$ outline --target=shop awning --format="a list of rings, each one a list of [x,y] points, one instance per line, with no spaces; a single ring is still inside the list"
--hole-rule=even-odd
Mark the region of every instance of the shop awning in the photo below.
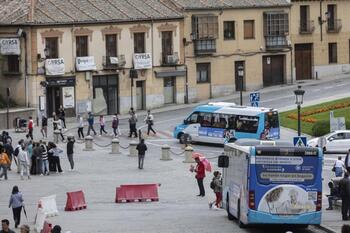
[[[161,71],[155,71],[156,77],[159,78],[170,77],[185,76],[186,74],[186,70],[184,69],[181,69],[177,70]]]

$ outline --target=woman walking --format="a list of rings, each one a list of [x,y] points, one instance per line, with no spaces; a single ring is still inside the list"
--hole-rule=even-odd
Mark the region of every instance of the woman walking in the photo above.
[[[19,192],[18,186],[14,186],[12,190],[12,195],[11,193],[9,204],[9,208],[13,207],[12,208],[13,212],[13,216],[15,224],[15,228],[17,228],[20,224],[21,212],[23,205],[24,200],[21,192]]]
[[[62,141],[62,142],[64,141],[64,137],[62,131],[62,122],[60,118],[58,118],[56,117],[58,116],[54,117],[53,125],[53,129],[55,130],[59,130]]]
[[[0,157],[0,167],[2,170],[1,174],[0,175],[0,180],[4,175],[5,180],[9,179],[8,178],[7,175],[7,171],[9,166],[11,162],[10,159],[9,159],[7,154],[3,148],[0,148],[1,152]]]
[[[114,135],[115,137],[120,136],[119,125],[119,119],[117,114],[114,116],[113,117],[112,126]]]
[[[78,120],[78,136],[80,140],[81,138],[84,139],[84,135],[83,131],[84,125],[83,117],[80,115],[79,114],[77,118]]]
[[[216,171],[212,174],[214,174],[213,180],[212,181],[210,185],[210,186],[213,190],[216,196],[216,200],[213,202],[209,203],[209,208],[211,209],[214,203],[217,208],[221,208],[222,202],[222,188],[221,173],[218,171]]]
[[[338,160],[336,161],[334,165],[333,170],[335,172],[335,176],[338,177],[342,177],[343,173],[343,168],[345,171],[345,165],[343,161],[342,162],[342,157],[340,156],[338,156]]]
[[[65,111],[62,105],[61,105],[58,111],[59,117],[59,118],[63,123],[63,127],[66,128],[65,117]]]
[[[18,161],[20,166],[20,173],[22,181],[24,178],[23,179],[24,172],[28,177],[28,179],[30,179],[30,175],[29,171],[30,161],[28,157],[28,153],[25,149],[25,147],[22,143],[22,145],[19,149],[18,157]]]
[[[102,136],[102,132],[104,132],[106,135],[107,133],[104,128],[105,126],[105,120],[103,115],[100,115],[99,121],[100,125],[100,136]]]

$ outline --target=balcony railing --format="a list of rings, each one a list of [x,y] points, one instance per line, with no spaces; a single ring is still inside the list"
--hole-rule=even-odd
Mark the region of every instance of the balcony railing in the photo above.
[[[216,39],[199,39],[194,41],[194,51],[196,55],[198,55],[211,54],[216,52]]]
[[[120,55],[116,57],[108,56],[103,56],[103,69],[108,70],[119,69],[124,67],[126,62],[125,57],[125,55]]]
[[[266,45],[266,49],[269,50],[282,49],[288,47],[288,42],[286,36],[265,36]]]
[[[328,19],[327,22],[327,32],[332,33],[337,33],[341,30],[342,26],[342,22],[341,19]]]
[[[300,21],[299,33],[302,34],[311,34],[313,33],[315,29],[314,22],[313,20],[308,20],[306,21]]]
[[[170,55],[163,53],[161,55],[162,59],[162,63],[161,61],[162,66],[173,66],[177,65],[179,61],[179,57],[177,52],[174,52],[176,53]]]

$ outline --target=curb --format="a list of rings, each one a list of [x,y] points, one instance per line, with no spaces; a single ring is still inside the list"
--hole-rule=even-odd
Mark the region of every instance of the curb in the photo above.
[[[329,227],[325,226],[321,224],[322,225],[314,225],[315,227],[325,232],[330,233],[338,233],[336,231]]]

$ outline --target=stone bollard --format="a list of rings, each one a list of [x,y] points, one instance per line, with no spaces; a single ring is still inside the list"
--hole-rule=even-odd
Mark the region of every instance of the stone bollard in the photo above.
[[[193,158],[192,159],[193,148],[191,146],[187,146],[185,149],[185,160],[182,162],[187,163],[193,163],[195,162]]]
[[[116,138],[115,137],[112,141],[112,150],[110,154],[120,154],[120,149],[119,140]]]
[[[139,143],[135,141],[131,141],[129,145],[129,156],[134,157],[138,156],[138,150],[137,152],[136,148],[138,144]]]
[[[165,146],[164,144],[161,148],[161,156],[160,160],[165,160],[163,161],[172,160],[172,158],[170,156],[170,146],[165,144]]]
[[[55,140],[53,140],[55,144],[58,144],[59,140],[60,131],[56,129],[55,131],[54,129],[54,138],[53,139]]]
[[[84,151],[94,151],[93,146],[93,137],[89,135],[85,137],[85,147]]]

